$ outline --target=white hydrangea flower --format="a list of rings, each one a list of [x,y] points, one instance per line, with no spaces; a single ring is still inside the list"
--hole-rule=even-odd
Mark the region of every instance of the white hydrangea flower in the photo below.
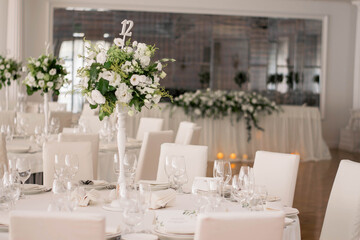
[[[139,58],[140,62],[140,63],[143,68],[147,67],[150,63],[150,57],[148,56],[143,56]]]
[[[104,104],[106,100],[104,96],[96,89],[95,89],[93,90],[92,90],[91,94],[91,98],[93,99],[95,103],[100,104]]]
[[[51,76],[57,75],[56,74],[57,72],[55,68],[54,68],[50,70],[49,73]]]
[[[44,78],[44,74],[42,72],[38,72],[36,76],[38,80],[43,79]]]
[[[106,53],[105,51],[101,51],[97,54],[96,58],[96,62],[101,63],[99,64],[104,64],[106,61]]]

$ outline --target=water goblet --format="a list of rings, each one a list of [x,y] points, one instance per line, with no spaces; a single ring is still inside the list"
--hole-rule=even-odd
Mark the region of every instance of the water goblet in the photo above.
[[[16,159],[16,170],[18,174],[22,184],[22,189],[24,189],[24,185],[26,180],[30,177],[31,173],[31,167],[30,162],[28,159],[19,157],[19,158]]]

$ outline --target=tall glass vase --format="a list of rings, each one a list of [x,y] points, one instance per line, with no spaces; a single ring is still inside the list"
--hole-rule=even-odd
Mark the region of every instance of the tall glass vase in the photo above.
[[[125,176],[124,161],[125,154],[126,138],[126,114],[127,114],[124,108],[118,104],[116,105],[117,121],[117,142],[118,150],[119,162],[119,166],[118,189],[118,193],[120,201],[126,198],[127,190],[127,185]]]
[[[9,111],[9,86],[6,82],[5,84],[5,105],[6,103],[5,110],[8,111]]]
[[[44,125],[44,132],[45,136],[48,136],[49,134],[49,93],[44,93],[44,109],[43,107],[45,120]]]

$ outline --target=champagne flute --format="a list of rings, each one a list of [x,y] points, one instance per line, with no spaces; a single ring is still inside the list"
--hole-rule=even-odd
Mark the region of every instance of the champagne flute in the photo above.
[[[137,157],[135,153],[127,152],[129,153],[125,153],[124,160],[124,166],[125,176],[128,181],[130,186],[132,186],[134,182],[137,165]]]
[[[65,157],[65,165],[67,168],[69,175],[70,178],[73,179],[77,173],[79,168],[79,160],[77,155],[75,154],[66,154]]]
[[[224,191],[226,184],[228,184],[231,179],[232,174],[231,165],[229,161],[223,160],[215,160],[214,164],[213,173],[213,177],[219,179],[221,186],[221,194],[223,197],[225,196]]]
[[[186,183],[187,183],[188,179],[186,171],[186,164],[184,156],[177,156],[172,159],[172,164],[174,179],[178,193],[184,193],[182,189],[182,185]]]
[[[168,178],[168,180],[170,187],[173,187],[173,180],[172,182],[173,178],[174,170],[172,166],[172,159],[176,156],[168,156],[170,155],[166,156],[165,161],[164,169],[166,174]]]
[[[22,184],[22,189],[24,189],[24,185],[26,180],[30,177],[31,173],[31,167],[30,162],[28,159],[24,158],[17,158],[16,163],[16,171],[17,171]]]

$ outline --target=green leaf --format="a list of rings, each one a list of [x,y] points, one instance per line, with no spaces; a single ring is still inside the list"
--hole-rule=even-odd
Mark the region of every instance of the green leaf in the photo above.
[[[100,91],[102,95],[105,95],[107,93],[109,84],[109,81],[102,78],[101,78],[98,83],[97,88]]]
[[[104,65],[104,67],[109,70],[111,66],[111,62],[107,61],[109,62],[105,62]]]
[[[89,104],[91,109],[96,109],[98,106],[98,104],[92,105],[93,104]]]
[[[90,68],[90,80],[92,81],[96,81],[98,77],[98,68],[97,70],[98,64],[92,64]]]
[[[28,86],[26,86],[27,90],[27,93],[29,96],[33,94],[33,92],[34,92],[32,88]]]

